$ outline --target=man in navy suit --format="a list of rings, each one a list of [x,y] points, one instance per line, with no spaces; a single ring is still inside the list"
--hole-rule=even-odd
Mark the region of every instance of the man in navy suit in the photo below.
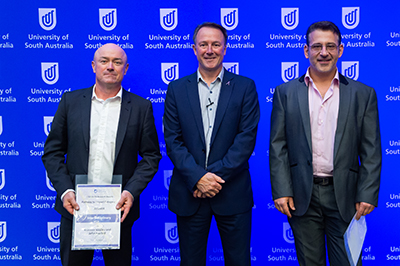
[[[115,208],[122,210],[120,249],[116,250],[103,250],[103,256],[106,265],[130,266],[132,253],[131,230],[134,221],[139,218],[139,196],[156,173],[161,158],[151,102],[125,90],[121,86],[121,82],[129,67],[126,54],[117,44],[105,44],[96,51],[92,64],[93,71],[96,75],[96,84],[89,88],[69,92],[64,94],[54,117],[51,130],[45,144],[43,160],[48,176],[57,192],[55,208],[61,215],[60,234],[60,251],[62,264],[74,266],[91,266],[94,250],[71,250],[72,224],[72,216],[75,210],[79,210],[79,206],[75,200],[75,183],[76,175],[88,175],[88,184],[112,184],[114,175],[122,175],[122,190],[121,197]],[[137,155],[141,157],[140,162]]]
[[[168,155],[174,165],[169,191],[169,209],[177,215],[177,219],[181,259],[181,265],[193,266],[206,264],[206,247],[211,220],[214,215],[220,234],[224,253],[225,265],[250,265],[251,212],[253,204],[253,199],[248,161],[254,149],[259,118],[259,109],[258,98],[254,81],[248,78],[231,73],[223,68],[223,59],[226,51],[227,33],[223,27],[214,23],[207,22],[200,25],[195,29],[193,50],[199,62],[197,71],[193,74],[170,83],[168,89],[165,103],[164,124],[164,133]]]
[[[372,212],[377,205],[380,182],[381,158],[381,148],[377,98],[374,89],[363,84],[345,77],[338,72],[336,64],[343,53],[344,47],[341,41],[341,33],[336,25],[328,21],[320,21],[311,25],[306,32],[307,42],[303,51],[310,64],[307,73],[301,77],[279,86],[275,89],[271,119],[270,150],[270,172],[272,192],[276,208],[287,216],[294,234],[297,257],[300,265],[326,265],[326,244],[330,265],[349,265],[343,236],[353,216],[357,219]]]

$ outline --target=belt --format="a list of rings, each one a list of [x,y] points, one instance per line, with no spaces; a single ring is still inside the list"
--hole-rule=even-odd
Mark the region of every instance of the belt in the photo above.
[[[331,176],[313,176],[314,182],[314,184],[317,184],[323,186],[332,185],[333,183],[333,177]]]

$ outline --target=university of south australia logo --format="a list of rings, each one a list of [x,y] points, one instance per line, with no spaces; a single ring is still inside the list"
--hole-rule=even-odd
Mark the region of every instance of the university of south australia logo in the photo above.
[[[164,170],[164,185],[167,190],[169,190],[170,183],[173,172],[173,170]]]
[[[221,25],[227,30],[233,30],[238,26],[239,18],[238,12],[238,8],[221,8]]]
[[[38,9],[39,17],[39,23],[41,27],[45,30],[49,31],[55,28],[56,24],[57,24],[56,9],[54,8],[40,8]]]
[[[7,233],[7,223],[4,221],[0,221],[0,242],[2,242],[6,239]]]
[[[179,238],[178,234],[177,223],[165,223],[165,237],[168,242],[172,244],[175,244],[179,242]]]
[[[299,22],[299,8],[281,8],[281,23],[284,28],[288,30],[292,30],[296,28],[298,26]]]
[[[101,8],[100,10],[99,8],[99,21],[101,28],[107,31],[110,31],[114,29],[117,25],[117,10],[116,8],[106,9]]]
[[[352,29],[356,28],[359,24],[360,18],[360,7],[342,7],[342,23],[344,27],[348,29]]]
[[[225,62],[227,63],[223,63],[223,67],[228,71],[235,74],[239,75],[239,63],[237,62]]]
[[[289,223],[288,222],[284,222],[283,225],[283,237],[286,242],[292,244],[294,243],[294,236],[291,228]]]
[[[2,190],[4,188],[5,184],[5,169],[0,169],[0,190]]]
[[[44,133],[48,136],[50,132],[52,123],[54,117],[52,116],[45,116],[43,117],[44,127]]]
[[[160,24],[163,29],[168,31],[172,31],[173,30],[177,27],[178,23],[178,9],[176,8],[160,8]]]
[[[161,63],[161,76],[164,83],[168,85],[170,82],[179,78],[179,63]]]
[[[299,62],[282,62],[281,65],[281,76],[283,81],[286,82],[287,82],[296,78],[298,78],[299,74]]]
[[[55,190],[49,178],[48,177],[47,171],[45,171],[46,175],[45,173],[46,181],[46,185],[49,190],[54,191],[55,191]]]
[[[47,232],[48,238],[51,242],[55,243],[59,243],[60,239],[60,222],[48,222],[47,225]]]
[[[341,67],[342,65],[342,71],[343,75],[354,80],[357,80],[359,76],[359,61],[342,61]]]
[[[46,84],[51,85],[55,84],[58,81],[59,77],[59,66],[57,62],[42,62],[41,65],[41,71],[42,79]]]

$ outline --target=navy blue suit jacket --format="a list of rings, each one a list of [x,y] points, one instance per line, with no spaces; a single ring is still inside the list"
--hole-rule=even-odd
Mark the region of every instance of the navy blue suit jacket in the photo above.
[[[51,130],[45,144],[44,153],[42,159],[50,179],[57,193],[55,209],[62,215],[71,219],[72,217],[63,206],[60,197],[67,189],[75,189],[75,175],[80,174],[87,175],[88,171],[90,128],[91,98],[93,87],[64,93],[54,117]],[[158,139],[155,126],[151,102],[141,97],[123,90],[120,115],[116,140],[114,170],[114,175],[122,175],[122,190],[128,190],[134,197],[134,203],[126,220],[133,223],[139,216],[139,196],[157,172],[160,155]],[[139,162],[138,155],[142,158]]]
[[[340,100],[334,144],[334,163],[333,182],[336,200],[339,211],[344,221],[350,222],[355,213],[355,202],[366,202],[377,206],[380,183],[381,157],[381,147],[377,98],[374,89],[354,80],[345,77],[339,73],[339,88]],[[311,129],[308,99],[308,89],[303,76],[297,79],[281,85],[276,88],[273,100],[273,109],[271,115],[270,153],[269,151],[271,182],[273,199],[284,197],[293,197],[296,210],[292,214],[300,216],[306,212],[310,203],[313,185],[313,179]]]
[[[174,165],[169,191],[169,209],[180,216],[188,216],[196,213],[201,200],[193,197],[193,193],[200,178],[208,172],[214,173],[226,181],[222,186],[222,190],[214,197],[210,199],[212,210],[219,215],[231,215],[245,212],[251,209],[253,205],[253,199],[248,161],[254,149],[259,118],[259,107],[258,98],[254,81],[248,78],[236,75],[225,70],[223,78],[211,141],[207,168],[205,168],[206,152],[206,146],[198,91],[197,72],[193,74],[169,83],[165,104],[164,123],[164,133],[168,155]]]

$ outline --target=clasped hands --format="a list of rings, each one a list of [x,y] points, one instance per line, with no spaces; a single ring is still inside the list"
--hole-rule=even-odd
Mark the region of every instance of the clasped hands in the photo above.
[[[134,199],[131,193],[126,190],[125,190],[121,193],[121,197],[116,206],[116,209],[120,209],[123,213],[121,220],[121,222],[123,222],[128,214],[133,204]],[[63,207],[72,215],[74,214],[74,210],[79,210],[79,206],[76,201],[75,194],[75,192],[71,191],[70,191],[66,194],[65,194],[62,200],[63,202]]]
[[[197,183],[196,185],[197,189],[193,192],[193,196],[196,198],[205,198],[207,197],[211,198],[218,194],[222,188],[221,184],[225,183],[225,180],[224,180],[220,177],[212,173],[206,173]]]

